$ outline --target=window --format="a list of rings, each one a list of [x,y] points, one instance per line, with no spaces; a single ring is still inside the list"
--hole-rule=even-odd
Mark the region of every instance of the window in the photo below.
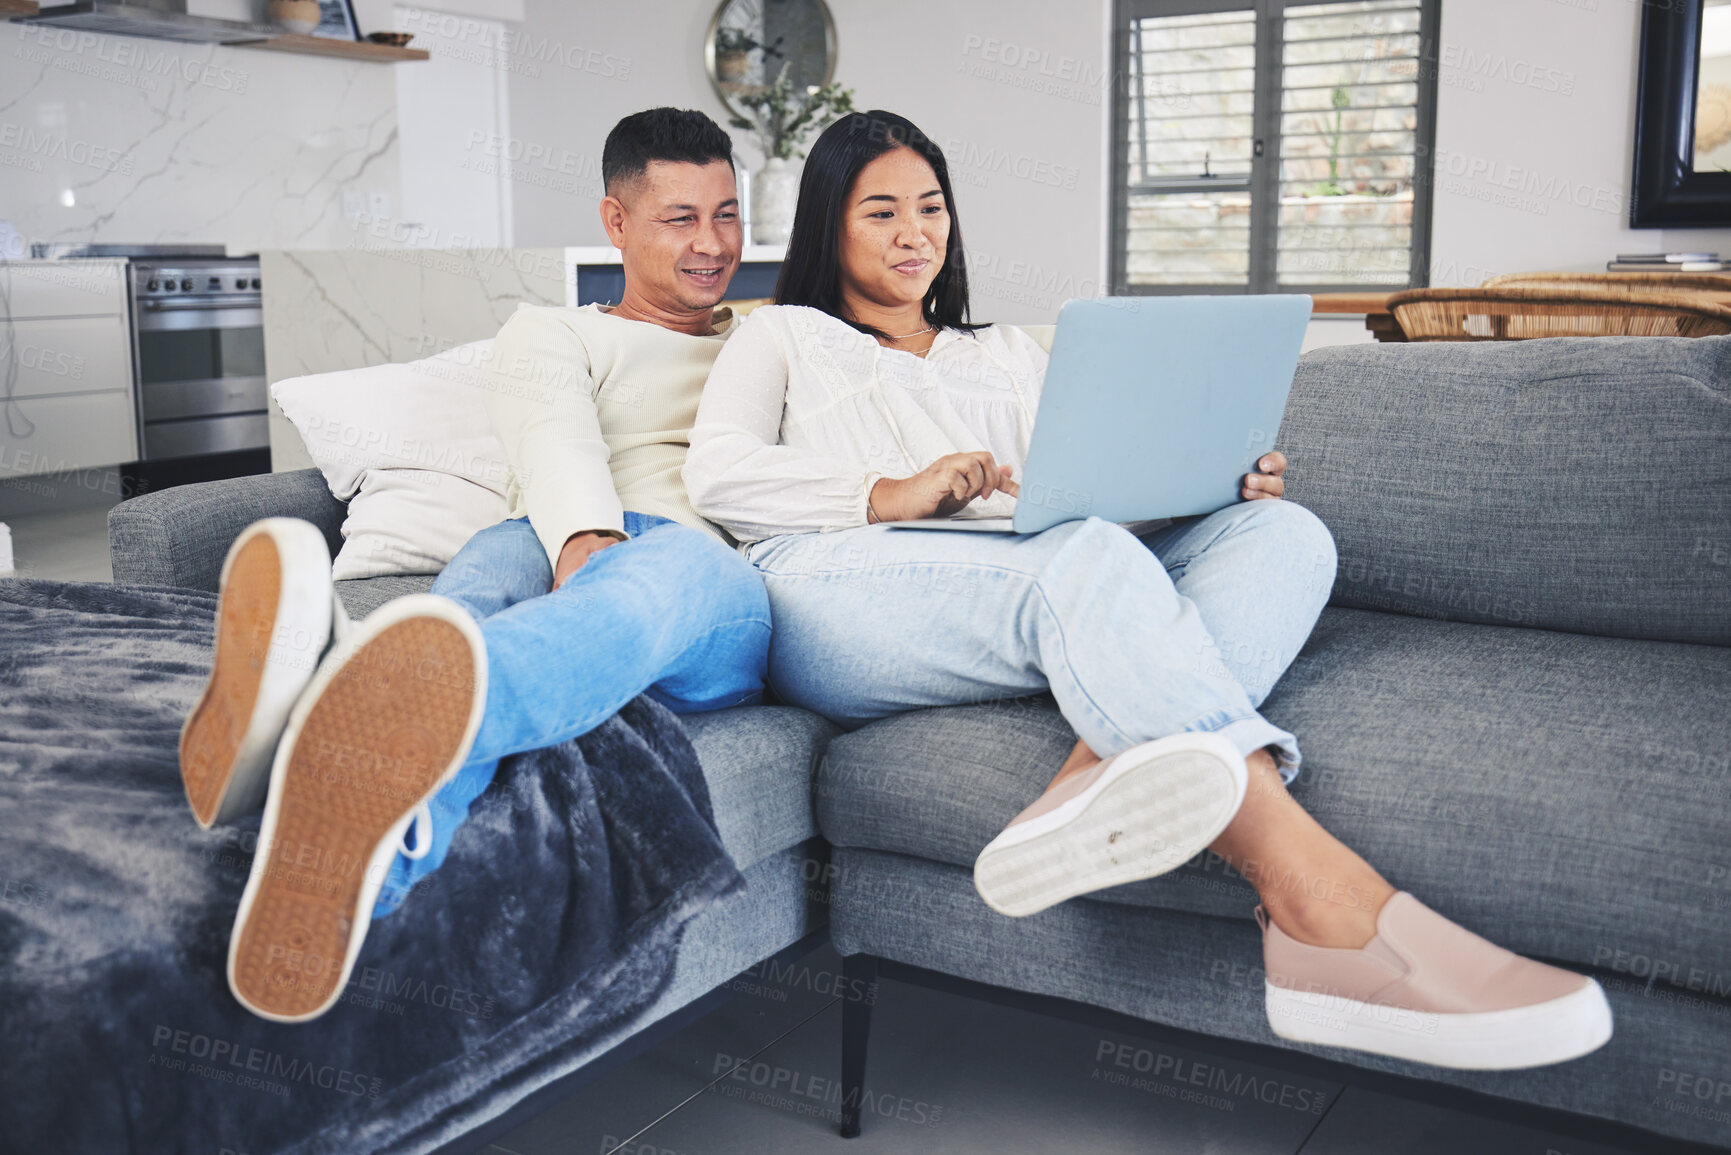
[[[1438,0],[1117,0],[1115,37],[1119,79],[1114,98],[1113,291],[1123,294],[1186,292],[1304,292],[1403,288],[1427,283]]]

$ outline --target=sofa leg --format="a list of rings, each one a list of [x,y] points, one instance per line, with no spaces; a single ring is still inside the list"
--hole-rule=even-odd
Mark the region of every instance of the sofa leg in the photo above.
[[[841,1137],[854,1138],[860,1134],[866,1060],[872,1012],[877,993],[876,989],[877,959],[862,953],[842,958],[845,991],[866,993],[863,998],[844,998],[842,1010],[842,1068]]]

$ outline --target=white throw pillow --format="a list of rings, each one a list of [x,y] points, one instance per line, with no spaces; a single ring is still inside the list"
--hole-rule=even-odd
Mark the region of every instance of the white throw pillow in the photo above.
[[[272,396],[298,431],[335,497],[350,503],[342,531],[346,542],[334,560],[334,579],[439,572],[475,533],[506,518],[508,463],[485,410],[482,373],[493,343],[490,339],[459,346],[423,360],[285,379],[272,386]]]

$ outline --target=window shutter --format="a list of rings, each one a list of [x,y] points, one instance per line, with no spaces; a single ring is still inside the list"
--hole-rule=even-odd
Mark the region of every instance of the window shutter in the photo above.
[[[1428,151],[1436,76],[1423,45],[1434,36],[1438,0],[1356,0],[1328,3],[1293,0],[1118,0],[1119,51],[1124,79],[1115,102],[1115,284],[1120,292],[1324,290],[1423,284],[1429,229]],[[1265,73],[1257,83],[1258,43]]]
[[[1288,6],[1284,21],[1281,107],[1277,268],[1280,285],[1319,284],[1406,286],[1410,278],[1417,143],[1421,13],[1417,0],[1371,0],[1367,2]]]
[[[1129,108],[1134,121],[1129,125],[1126,274],[1130,285],[1248,284],[1251,237],[1251,175],[1255,129],[1254,123],[1256,18],[1247,10],[1140,18],[1130,28]]]

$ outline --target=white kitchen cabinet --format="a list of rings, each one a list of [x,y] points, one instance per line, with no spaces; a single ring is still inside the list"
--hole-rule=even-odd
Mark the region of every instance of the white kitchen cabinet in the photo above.
[[[123,316],[13,319],[0,334],[0,349],[10,349],[13,379],[11,395],[14,399],[96,392],[132,391],[130,330]]]
[[[56,397],[41,397],[14,403],[9,413],[0,402],[0,478],[16,478],[47,474],[59,474],[136,460],[136,427],[130,410],[114,404],[112,394],[88,394]]]
[[[126,273],[127,261],[118,259],[56,260],[0,262],[0,316],[26,318],[112,315],[125,316],[128,308]]]
[[[121,260],[0,261],[0,479],[71,471],[135,461],[139,455],[125,260]]]

